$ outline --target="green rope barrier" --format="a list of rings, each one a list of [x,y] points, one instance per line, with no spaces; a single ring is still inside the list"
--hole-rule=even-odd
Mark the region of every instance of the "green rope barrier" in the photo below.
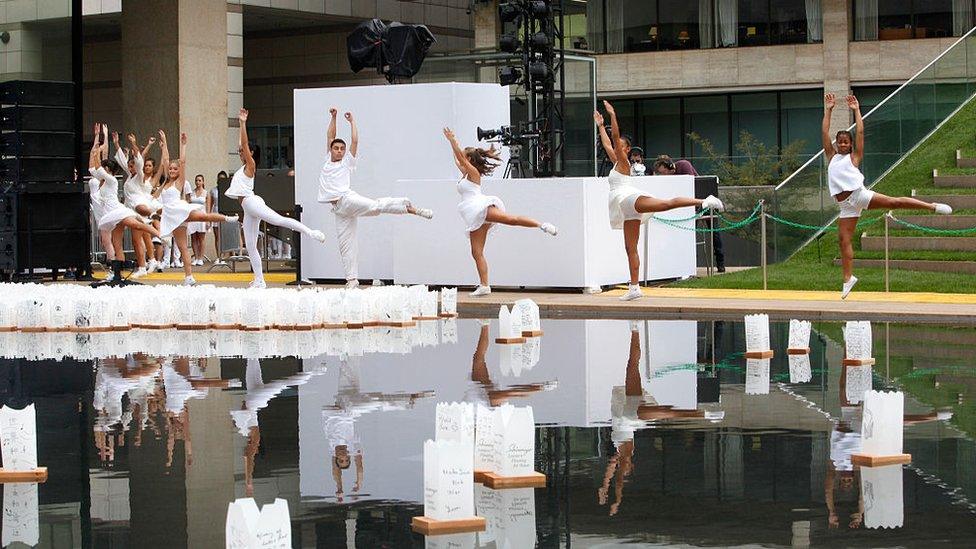
[[[823,226],[817,226],[800,223],[781,218],[772,214],[766,214],[770,219],[777,223],[795,228],[816,231],[836,231],[837,227],[831,224]],[[883,215],[869,220],[858,222],[857,227],[861,228],[873,225],[883,220]]]
[[[757,203],[756,207],[748,217],[738,222],[731,222],[725,221],[730,224],[724,227],[708,228],[687,227],[679,224],[683,220],[675,220],[653,216],[652,219],[674,228],[701,233],[720,232],[734,230],[748,225],[756,221],[759,217],[761,208],[761,204]],[[706,213],[704,209],[696,218]],[[695,218],[693,218],[683,221],[688,221]]]
[[[687,218],[674,219],[670,218],[660,218],[655,215],[652,215],[653,218],[659,221],[666,222],[680,223],[685,222],[696,220],[700,218],[706,214],[707,210],[704,209],[692,216]]]
[[[976,233],[976,227],[965,229],[939,229],[921,226],[910,222],[904,221],[892,216],[892,219],[896,222],[912,229],[931,234],[952,235],[959,235],[972,234]]]

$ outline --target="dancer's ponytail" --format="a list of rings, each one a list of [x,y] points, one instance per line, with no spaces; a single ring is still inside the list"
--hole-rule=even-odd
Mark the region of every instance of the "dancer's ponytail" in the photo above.
[[[489,175],[500,165],[501,156],[499,151],[493,148],[487,149],[472,147],[467,147],[464,151],[467,159],[477,170],[482,176]]]

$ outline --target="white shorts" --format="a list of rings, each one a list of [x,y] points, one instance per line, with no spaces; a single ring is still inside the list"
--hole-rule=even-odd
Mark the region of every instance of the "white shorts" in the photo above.
[[[862,186],[852,192],[845,200],[838,202],[840,213],[839,217],[842,219],[847,218],[860,218],[861,212],[869,207],[871,201],[876,193]]]

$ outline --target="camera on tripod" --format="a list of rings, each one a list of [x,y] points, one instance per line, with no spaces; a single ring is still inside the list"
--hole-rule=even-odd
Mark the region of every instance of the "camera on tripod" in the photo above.
[[[509,147],[521,145],[523,142],[538,139],[540,135],[538,131],[530,131],[527,124],[521,124],[518,126],[503,126],[498,129],[490,129],[486,130],[479,127],[477,129],[477,135],[478,141],[498,142],[505,146]]]

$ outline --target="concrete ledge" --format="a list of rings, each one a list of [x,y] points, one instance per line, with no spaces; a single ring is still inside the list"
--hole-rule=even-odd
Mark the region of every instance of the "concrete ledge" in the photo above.
[[[976,262],[966,261],[911,260],[890,260],[889,264],[892,269],[932,272],[976,274]],[[873,268],[884,268],[884,260],[880,259],[855,259],[854,267]],[[834,264],[839,267],[841,263],[839,259],[835,259]]]
[[[925,227],[939,229],[966,229],[976,227],[976,215],[896,215],[897,219]],[[893,221],[889,221],[890,228],[908,228]]]
[[[933,183],[936,188],[976,188],[976,175],[941,175],[933,177]]]
[[[917,199],[928,202],[935,202],[948,204],[954,209],[976,209],[976,195],[914,195]]]
[[[914,250],[925,251],[976,251],[976,237],[889,237],[889,250],[902,251],[910,251]],[[867,251],[884,251],[884,236],[861,236],[861,249]]]

